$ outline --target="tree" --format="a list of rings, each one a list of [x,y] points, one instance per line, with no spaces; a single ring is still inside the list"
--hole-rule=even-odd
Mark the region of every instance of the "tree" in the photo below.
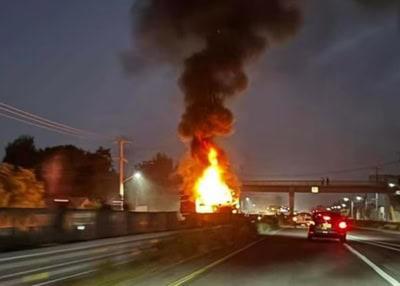
[[[13,165],[31,169],[35,167],[38,162],[38,152],[35,146],[34,139],[32,136],[22,135],[6,146],[5,151],[5,156],[3,160],[4,163],[8,163]]]
[[[33,169],[38,180],[42,181],[45,187],[46,195],[53,197],[59,196],[82,197],[87,197],[92,199],[105,200],[117,194],[118,190],[118,176],[114,169],[110,149],[106,149],[102,147],[98,148],[95,152],[91,152],[84,150],[72,145],[64,145],[49,147],[42,149],[36,149],[34,142],[34,138],[30,136],[20,136],[12,142],[7,145],[4,161],[17,167],[21,167]]]
[[[32,208],[44,207],[44,187],[42,182],[38,181],[33,171],[14,166],[4,163],[0,165],[0,207]]]
[[[110,150],[101,147],[93,153],[84,150],[71,145],[50,147],[40,151],[41,176],[45,183],[46,189],[50,196],[61,196],[84,197],[101,200],[106,199],[116,193],[118,189],[118,177],[112,166],[112,160]]]
[[[151,181],[160,185],[165,185],[169,186],[176,183],[176,179],[174,176],[176,169],[174,165],[173,159],[169,157],[163,153],[157,153],[152,159],[148,161],[144,161],[136,165],[136,169],[141,171],[145,176],[151,180]]]

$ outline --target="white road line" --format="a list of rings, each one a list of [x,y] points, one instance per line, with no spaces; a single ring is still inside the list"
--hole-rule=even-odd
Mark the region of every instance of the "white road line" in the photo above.
[[[389,243],[386,243],[374,241],[368,241],[364,239],[356,239],[358,238],[351,237],[352,240],[355,241],[362,243],[371,245],[391,250],[398,252],[400,252],[400,245],[393,244]],[[396,247],[393,247],[394,246]]]
[[[183,277],[178,280],[168,284],[168,286],[179,286],[183,285],[201,274],[218,265],[224,262],[239,253],[251,247],[257,243],[265,239],[263,238],[249,244],[244,247],[233,252],[220,259],[215,261],[210,264],[207,265],[200,269],[199,269],[192,273]],[[272,232],[268,235],[274,235],[281,230],[277,230]]]
[[[255,244],[263,240],[264,239],[261,239],[251,243],[240,249],[235,251],[224,257],[218,260],[217,260],[210,264],[186,276],[185,276],[178,280],[167,285],[170,286],[180,286],[196,277],[201,274],[223,262],[227,260],[237,254],[249,248]]]
[[[389,283],[390,285],[395,286],[400,286],[400,282],[388,274],[370,260],[365,256],[355,249],[346,243],[344,243],[344,246],[352,253],[365,263],[370,267],[379,275]]]
[[[388,249],[391,250],[398,252],[400,252],[400,249],[398,248],[393,247],[377,243],[373,242],[365,241],[357,241],[365,244],[367,244],[375,246],[382,248]]]
[[[373,228],[367,227],[362,227],[356,226],[355,229],[367,230],[372,231],[383,233],[393,234],[398,235],[400,234],[400,231],[384,229]]]
[[[399,248],[400,250],[400,244],[398,243],[391,243],[384,241],[373,241],[373,242],[385,245],[387,245]]]
[[[74,278],[77,277],[84,275],[86,275],[90,273],[97,271],[95,270],[88,270],[90,271],[86,271],[70,275],[61,277],[56,279],[50,280],[45,282],[34,284],[32,285],[35,286],[41,286],[50,284],[61,281],[68,279]]]

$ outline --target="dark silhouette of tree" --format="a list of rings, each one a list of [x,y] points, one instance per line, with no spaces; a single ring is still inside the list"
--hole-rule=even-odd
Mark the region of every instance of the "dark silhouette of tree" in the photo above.
[[[177,180],[175,176],[176,170],[174,164],[173,159],[169,157],[163,153],[158,153],[150,160],[144,161],[136,165],[136,169],[142,172],[146,178],[157,184],[169,186],[175,184]]]
[[[83,197],[88,197],[94,199],[99,199],[103,200],[108,198],[117,193],[118,187],[118,177],[112,166],[112,161],[110,149],[105,149],[101,147],[93,153],[84,150],[71,145],[66,145],[47,148],[40,151],[41,165],[41,176],[45,182],[48,193],[53,196],[59,195]]]
[[[31,169],[37,165],[38,161],[38,152],[35,146],[34,139],[32,136],[22,135],[6,146],[5,151],[5,156],[3,160],[4,163],[8,163],[13,165]]]
[[[116,196],[118,192],[118,176],[114,169],[110,149],[106,149],[102,147],[98,148],[95,152],[89,152],[72,145],[65,145],[50,147],[43,149],[36,149],[34,142],[34,138],[30,136],[21,136],[6,146],[6,153],[3,161],[18,167],[33,169],[34,173],[38,179],[44,183],[46,195],[52,197],[62,196],[81,197],[86,197],[99,200],[105,200],[115,195]]]

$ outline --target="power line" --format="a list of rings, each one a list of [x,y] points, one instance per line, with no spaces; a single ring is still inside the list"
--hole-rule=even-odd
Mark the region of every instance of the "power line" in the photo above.
[[[84,138],[82,137],[86,137],[86,135],[75,132],[73,132],[67,129],[57,127],[57,126],[28,117],[30,116],[21,115],[17,113],[6,111],[9,114],[1,112],[1,115],[8,118],[17,120],[18,121],[32,125],[40,128],[44,128],[51,131],[54,131],[68,135],[78,136]],[[2,109],[3,110],[0,105],[0,113]]]
[[[396,161],[390,161],[379,164],[363,166],[354,168],[347,168],[341,169],[331,170],[320,172],[315,172],[305,173],[295,174],[283,173],[267,174],[269,175],[264,174],[265,177],[306,177],[319,176],[323,176],[335,174],[340,174],[351,173],[360,171],[371,170],[376,170],[376,168],[381,168],[387,166],[400,164],[400,163],[397,159]],[[263,176],[261,175],[256,175],[259,176]]]
[[[40,125],[35,123],[31,121],[20,118],[0,112],[0,116],[2,116],[11,119],[34,126],[51,131],[52,131],[66,135],[75,136],[75,137],[84,138],[84,136],[76,134],[65,132],[64,131],[48,127],[44,125]]]
[[[80,129],[74,128],[64,124],[53,121],[37,115],[17,108],[7,104],[3,103],[0,102],[0,109],[7,112],[12,113],[19,116],[32,119],[33,120],[39,122],[41,122],[52,125],[52,126],[66,130],[68,132],[80,133],[91,134],[96,135],[92,132],[90,132]]]
[[[81,129],[76,128],[54,121],[45,118],[29,112],[25,111],[4,103],[0,103],[0,116],[1,116],[34,126],[52,131],[66,135],[82,138],[93,139],[105,138],[112,139],[108,136],[103,136],[99,134]]]

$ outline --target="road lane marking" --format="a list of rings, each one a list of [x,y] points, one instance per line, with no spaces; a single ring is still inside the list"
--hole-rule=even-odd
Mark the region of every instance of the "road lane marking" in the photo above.
[[[373,241],[368,241],[363,239],[359,239],[352,237],[350,238],[354,241],[356,241],[362,243],[371,245],[387,249],[392,250],[398,252],[400,252],[400,245],[399,245],[388,243]],[[394,246],[396,247],[391,247]]]
[[[212,268],[226,261],[237,254],[251,247],[261,241],[265,239],[263,238],[244,246],[244,247],[233,252],[207,265],[200,269],[199,269],[192,273],[183,277],[176,281],[168,284],[168,286],[181,286],[200,275]],[[280,229],[270,233],[269,235],[275,235],[278,231],[279,233]]]
[[[383,233],[385,233],[399,235],[400,233],[399,231],[387,229],[381,229],[366,227],[361,227],[358,226],[354,227],[354,229],[358,229],[372,231]]]
[[[393,247],[385,245],[378,243],[367,241],[363,241],[355,240],[358,242],[371,245],[387,249],[395,251],[400,252],[400,249],[398,248]]]
[[[34,274],[27,276],[24,277],[20,280],[25,283],[31,283],[35,281],[41,280],[45,280],[49,278],[49,273],[47,272],[43,272],[41,273]]]
[[[400,248],[400,241],[396,240],[389,240],[389,243],[387,240],[383,240],[378,238],[379,239],[373,238],[367,238],[354,235],[349,235],[347,236],[355,240],[370,241],[377,243],[383,244],[391,246],[398,247]]]
[[[344,246],[352,253],[365,263],[371,268],[379,275],[389,283],[390,285],[395,286],[400,286],[400,282],[388,274],[370,260],[365,256],[355,249],[346,243],[344,243]]]
[[[189,275],[185,276],[178,280],[167,285],[170,286],[179,286],[193,279],[201,274],[218,265],[232,257],[241,252],[249,248],[259,242],[263,240],[265,238],[258,240],[249,244],[244,247],[233,252],[228,255],[209,264],[202,268],[197,270]]]
[[[41,286],[51,284],[69,279],[74,278],[85,275],[89,274],[93,272],[95,272],[95,270],[90,270],[86,271],[70,275],[61,277],[56,279],[51,280],[44,282],[31,285],[33,286]]]
[[[385,245],[396,247],[400,249],[400,244],[398,243],[391,243],[384,241],[373,241],[373,242]]]

